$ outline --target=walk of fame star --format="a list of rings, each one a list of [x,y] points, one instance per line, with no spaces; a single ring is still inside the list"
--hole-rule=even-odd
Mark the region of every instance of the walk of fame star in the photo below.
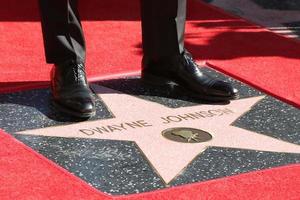
[[[77,138],[91,138],[109,140],[133,141],[138,145],[155,169],[167,184],[175,177],[198,155],[210,146],[234,148],[275,152],[300,153],[300,146],[240,128],[230,125],[264,97],[263,96],[237,100],[232,101],[229,105],[202,105],[173,109],[165,107],[160,104],[148,101],[107,88],[97,85],[92,85],[94,91],[105,103],[115,117],[110,119],[91,121],[68,125],[19,132],[18,134],[51,136]],[[169,140],[162,135],[163,131],[171,128],[184,127],[202,130],[212,135],[212,139],[201,143],[180,143]],[[210,113],[210,115],[201,115],[201,113]]]

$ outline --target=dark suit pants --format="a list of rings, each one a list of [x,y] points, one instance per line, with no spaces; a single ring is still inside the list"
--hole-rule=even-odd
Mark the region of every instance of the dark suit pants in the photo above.
[[[39,0],[40,6],[46,58],[48,63],[58,63],[71,60],[85,61],[85,42],[77,6],[78,0]],[[184,47],[184,34],[186,14],[186,0],[141,0],[142,31],[143,49],[144,55],[154,59],[162,57],[176,55],[182,52]]]

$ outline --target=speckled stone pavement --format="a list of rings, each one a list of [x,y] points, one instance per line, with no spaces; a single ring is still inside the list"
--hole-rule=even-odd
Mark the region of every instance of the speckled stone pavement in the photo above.
[[[142,85],[138,77],[128,77],[96,83],[93,87],[97,104],[97,115],[88,121],[78,121],[58,113],[51,107],[50,98],[50,91],[46,89],[39,89],[0,95],[0,128],[11,134],[16,138],[97,189],[112,195],[141,193],[190,183],[199,182],[265,169],[293,164],[300,163],[300,110],[209,68],[203,69],[211,75],[231,82],[241,92],[238,100],[217,104],[210,102],[206,102],[191,98],[178,88],[156,88]],[[300,2],[296,0],[251,0],[205,0],[224,9],[290,37],[300,37],[299,29],[300,19]],[[170,128],[185,128],[190,127],[205,131],[211,135],[212,139],[208,141],[197,143],[183,143],[166,139],[162,133]],[[193,140],[193,136],[182,139]]]

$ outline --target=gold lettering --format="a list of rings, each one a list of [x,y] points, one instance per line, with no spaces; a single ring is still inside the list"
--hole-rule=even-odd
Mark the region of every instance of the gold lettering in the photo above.
[[[203,115],[198,112],[194,112],[196,113],[189,113],[189,115],[197,119],[201,118],[205,118]]]
[[[122,129],[117,128],[113,125],[111,126],[107,126],[108,129],[112,132],[117,131],[121,131]]]
[[[170,121],[163,117],[160,118],[164,120],[163,123],[164,124],[169,124],[170,122]]]
[[[139,128],[143,127],[143,126],[136,122],[133,122],[129,123],[125,123],[126,125],[130,127],[136,129],[134,128]]]
[[[114,125],[115,127],[120,128],[124,130],[127,130],[123,123],[119,125]]]
[[[80,129],[79,131],[86,135],[90,136],[95,134],[94,131],[87,129]]]
[[[177,116],[169,116],[166,118],[170,121],[175,122],[180,122],[183,120]]]
[[[189,120],[190,119],[195,120],[195,118],[189,114],[185,114],[183,115],[178,115],[178,117],[185,120]]]
[[[149,124],[143,120],[140,120],[136,122],[144,127],[150,127],[154,125]]]
[[[212,117],[212,115],[207,113],[206,111],[201,111],[197,112],[197,113],[205,118],[208,117]]]
[[[222,110],[224,114],[233,114],[235,112],[227,108],[226,108]]]
[[[97,127],[93,129],[92,130],[101,134],[103,134],[105,132],[109,133],[109,131],[106,127],[102,126],[103,127]]]
[[[216,116],[220,114],[217,114],[221,111],[215,110],[209,110],[208,113],[213,116]]]

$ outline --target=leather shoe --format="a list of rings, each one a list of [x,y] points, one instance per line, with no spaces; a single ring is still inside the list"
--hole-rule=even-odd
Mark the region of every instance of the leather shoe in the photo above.
[[[80,63],[72,60],[64,63],[59,64],[55,64],[51,74],[51,86],[53,101],[54,106],[60,111],[66,114],[74,117],[85,118],[89,118],[95,115],[95,103],[90,89],[87,81],[85,71],[85,67],[84,63]]]
[[[199,66],[195,62],[189,52],[185,51],[180,55],[163,58],[155,60],[154,59],[150,59],[144,56],[142,63],[142,81],[148,84],[157,85],[174,84],[182,88],[186,91],[193,97],[204,100],[217,102],[218,101],[227,101],[235,99],[238,97],[238,89],[233,88],[231,84],[212,77],[202,72]]]

